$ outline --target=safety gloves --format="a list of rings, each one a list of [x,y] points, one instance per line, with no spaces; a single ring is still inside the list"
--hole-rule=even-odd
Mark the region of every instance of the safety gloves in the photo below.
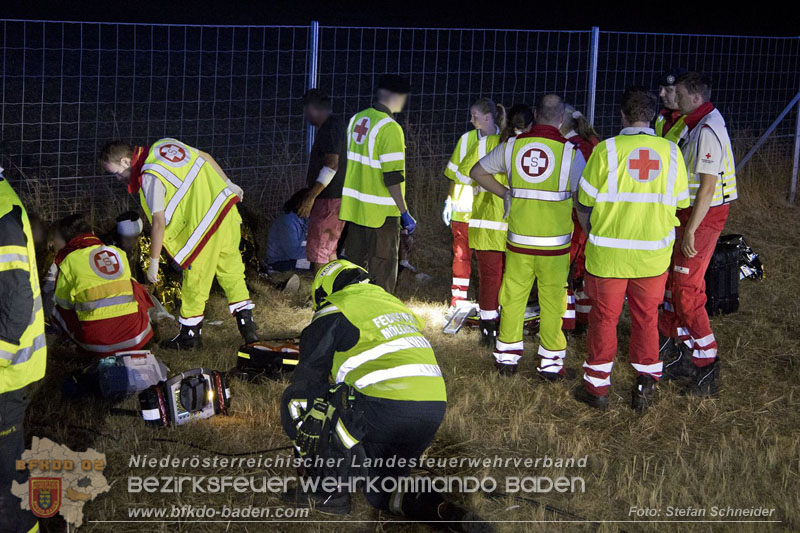
[[[407,231],[410,236],[415,230],[417,225],[416,221],[407,210],[401,214],[400,220],[402,229]]]
[[[330,405],[320,398],[314,400],[313,406],[299,419],[296,427],[297,429],[295,438],[293,442],[295,448],[301,457],[312,456],[316,456],[320,448],[320,440],[323,435],[327,437],[329,429],[328,425],[330,421],[329,413]]]
[[[155,284],[158,280],[159,266],[159,262],[158,258],[154,259],[151,256],[147,274],[147,278],[149,282]]]
[[[445,225],[449,226],[451,222],[452,212],[452,206],[453,204],[451,196],[448,195],[445,201],[444,207],[442,213],[442,219]]]

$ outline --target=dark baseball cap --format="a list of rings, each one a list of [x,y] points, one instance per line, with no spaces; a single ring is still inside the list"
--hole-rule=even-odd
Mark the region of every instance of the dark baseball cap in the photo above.
[[[381,89],[400,94],[408,94],[411,89],[409,81],[407,77],[391,74],[384,74],[379,77],[377,84],[377,89]]]
[[[667,71],[658,81],[659,86],[671,86],[675,85],[676,81],[679,76],[688,71],[683,68],[676,68]]]

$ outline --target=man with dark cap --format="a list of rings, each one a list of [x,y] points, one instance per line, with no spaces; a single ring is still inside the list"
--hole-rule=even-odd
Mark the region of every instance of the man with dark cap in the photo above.
[[[344,252],[349,260],[368,269],[373,275],[377,284],[390,293],[394,292],[398,268],[398,253],[401,228],[412,235],[417,223],[407,210],[405,202],[405,142],[403,130],[393,115],[403,110],[410,90],[408,79],[395,75],[383,75],[378,81],[375,104],[351,117],[347,129],[347,164],[339,219],[349,222]]]
[[[654,129],[657,136],[665,138],[675,143],[681,145],[680,141],[688,134],[688,130],[684,121],[684,116],[678,108],[676,93],[676,81],[679,75],[686,71],[683,69],[673,69],[664,74],[659,81],[659,97],[663,106],[656,118]]]

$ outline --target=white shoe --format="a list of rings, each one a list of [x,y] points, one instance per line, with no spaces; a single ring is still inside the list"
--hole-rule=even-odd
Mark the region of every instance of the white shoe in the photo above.
[[[285,282],[285,286],[282,288],[282,292],[297,292],[300,287],[300,277],[296,274],[292,274],[292,276]]]
[[[533,304],[526,307],[524,317],[524,321],[528,321],[538,319],[540,318],[540,308],[538,304]]]

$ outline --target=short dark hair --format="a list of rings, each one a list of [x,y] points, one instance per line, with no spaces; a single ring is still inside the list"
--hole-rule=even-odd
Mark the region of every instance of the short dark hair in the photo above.
[[[403,76],[392,74],[383,74],[378,79],[376,88],[378,91],[382,90],[399,94],[408,94],[411,90],[409,79]]]
[[[331,109],[331,99],[329,95],[323,91],[317,88],[313,88],[304,93],[301,100],[303,106],[307,106],[311,105],[321,109]]]
[[[67,243],[81,234],[92,233],[92,226],[82,213],[75,213],[59,220],[56,224],[56,230]]]
[[[564,104],[562,98],[555,94],[543,94],[538,97],[535,104],[536,120],[538,122],[560,122],[563,120],[564,108]]]
[[[693,95],[700,94],[705,102],[711,100],[711,91],[712,85],[710,77],[707,75],[702,73],[690,71],[682,74],[678,77],[675,84],[684,86],[689,94]]]
[[[629,121],[634,122],[651,122],[655,115],[657,110],[657,99],[655,95],[644,87],[639,85],[635,85],[626,89],[622,96],[621,103],[621,109]]]
[[[105,145],[98,156],[98,162],[102,165],[108,163],[118,163],[123,157],[131,157],[133,154],[134,147],[129,144],[119,140],[115,140]]]

